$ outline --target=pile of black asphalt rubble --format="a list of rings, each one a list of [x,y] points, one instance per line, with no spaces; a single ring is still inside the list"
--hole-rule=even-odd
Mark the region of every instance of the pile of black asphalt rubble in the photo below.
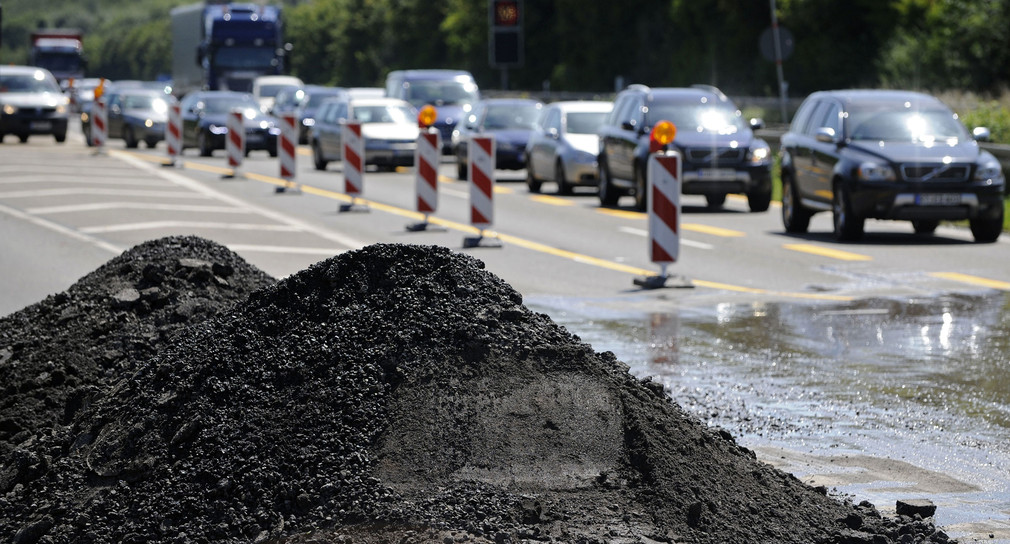
[[[68,290],[0,320],[0,423],[3,427],[0,478],[0,542],[29,543],[269,542],[274,543],[651,543],[655,542],[824,543],[948,542],[927,518],[882,518],[871,505],[846,503],[756,460],[727,433],[711,429],[681,410],[660,385],[635,379],[610,353],[597,353],[546,316],[529,311],[516,291],[483,268],[481,261],[436,246],[378,245],[339,255],[275,283],[223,247],[195,238],[169,238],[140,245],[85,277]]]

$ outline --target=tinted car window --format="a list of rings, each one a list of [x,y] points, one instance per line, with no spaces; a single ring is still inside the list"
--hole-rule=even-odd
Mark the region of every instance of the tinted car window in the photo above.
[[[829,103],[826,112],[825,117],[822,123],[823,127],[831,128],[837,136],[842,134],[841,107],[836,103]]]
[[[531,129],[535,128],[536,121],[540,113],[540,109],[534,105],[526,105],[520,106],[508,105],[506,106],[489,106],[483,124],[484,128],[491,130],[514,128],[523,129]]]
[[[816,107],[811,114],[809,119],[803,132],[809,135],[814,135],[818,128],[822,128],[826,111],[829,107],[826,101],[822,101],[817,103]]]
[[[734,109],[722,106],[697,103],[653,103],[648,113],[646,120],[647,126],[652,126],[660,121],[665,120],[672,122],[680,130],[703,132],[721,134],[733,134],[743,129],[745,125]]]
[[[790,127],[790,131],[797,133],[803,133],[810,118],[811,114],[816,108],[818,101],[814,100],[808,100],[802,104],[800,108],[797,112]]]
[[[571,112],[566,115],[567,128],[567,132],[577,134],[596,134],[603,123],[607,114],[604,112]]]
[[[850,139],[857,140],[892,141],[921,143],[925,142],[967,139],[969,136],[961,123],[955,119],[952,113],[946,110],[915,110],[895,111],[893,106],[876,108],[863,106],[850,110],[849,115]]]

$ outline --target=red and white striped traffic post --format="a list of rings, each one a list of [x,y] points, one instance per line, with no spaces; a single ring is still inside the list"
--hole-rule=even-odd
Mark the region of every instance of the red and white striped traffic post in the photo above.
[[[351,197],[351,202],[340,206],[339,211],[343,212],[359,210],[364,212],[368,209],[366,205],[358,205],[356,199],[363,191],[365,159],[364,139],[362,135],[361,122],[349,120],[342,128],[342,161],[345,184],[345,193]]]
[[[415,176],[416,210],[424,216],[422,222],[406,226],[408,231],[421,231],[429,228],[429,215],[437,210],[438,200],[438,167],[441,155],[441,138],[439,132],[431,128],[437,116],[435,108],[429,105],[422,108],[418,116],[418,122],[420,131],[414,156]]]
[[[108,119],[106,105],[106,100],[104,95],[96,98],[93,104],[90,130],[91,134],[91,142],[95,149],[94,154],[104,154],[108,131]]]
[[[676,127],[668,121],[660,121],[654,128],[650,138],[650,154],[647,166],[647,183],[645,188],[647,192],[650,260],[660,266],[660,275],[634,279],[634,284],[649,289],[667,286],[670,277],[667,273],[667,267],[677,262],[679,255],[679,239],[681,206],[682,157],[676,150],[663,150],[675,137]],[[690,281],[682,280],[676,286],[691,287]]]
[[[464,238],[464,247],[475,247],[481,245],[484,238],[484,231],[493,224],[493,201],[495,154],[495,143],[493,137],[487,136],[473,136],[468,143],[468,172],[470,180],[470,194],[471,224],[479,230],[478,236]],[[501,243],[496,237],[493,242],[485,245],[500,247]]]
[[[239,169],[242,164],[245,152],[245,142],[244,111],[238,107],[228,113],[226,125],[227,130],[226,143],[226,152],[229,167],[232,169],[230,174],[223,175],[226,178],[233,178],[239,176]]]
[[[296,176],[296,154],[298,133],[297,120],[294,112],[285,112],[279,117],[280,123],[280,132],[277,142],[280,167],[280,177],[285,181],[285,185],[276,188],[276,193],[282,193],[290,189],[296,192],[300,192],[300,186],[292,181]]]
[[[169,106],[168,119],[166,126],[165,138],[167,147],[168,161],[165,166],[176,167],[176,159],[181,153],[181,104],[174,100]]]

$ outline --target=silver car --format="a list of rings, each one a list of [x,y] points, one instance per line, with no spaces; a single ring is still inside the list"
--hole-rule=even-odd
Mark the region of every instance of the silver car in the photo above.
[[[532,134],[526,147],[527,161],[527,184],[531,192],[540,192],[543,181],[556,181],[559,194],[569,194],[576,185],[596,186],[598,182],[597,153],[599,149],[597,130],[613,107],[612,102],[592,101],[562,101],[547,105],[540,119],[539,126]]]
[[[412,166],[419,133],[415,110],[407,101],[391,98],[357,98],[342,96],[325,100],[320,107],[310,133],[309,139],[313,154],[314,165],[317,170],[325,170],[328,162],[342,160],[342,130],[348,120],[360,121],[365,147],[365,165],[375,165],[380,169],[392,170],[399,166]]]

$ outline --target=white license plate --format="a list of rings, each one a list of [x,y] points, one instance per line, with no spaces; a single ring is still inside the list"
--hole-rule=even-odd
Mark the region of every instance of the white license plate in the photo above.
[[[711,179],[715,180],[720,179],[726,179],[731,180],[735,178],[736,172],[732,169],[712,169],[710,168],[706,169],[705,168],[697,170],[698,177],[701,179]]]
[[[49,121],[32,121],[30,124],[30,130],[52,130],[52,123]]]
[[[262,135],[254,134],[250,134],[252,135],[247,135],[247,144],[258,144],[263,143],[264,139]]]
[[[916,204],[923,206],[953,206],[961,204],[961,194],[939,193],[930,193],[928,194],[920,194],[916,196]]]

